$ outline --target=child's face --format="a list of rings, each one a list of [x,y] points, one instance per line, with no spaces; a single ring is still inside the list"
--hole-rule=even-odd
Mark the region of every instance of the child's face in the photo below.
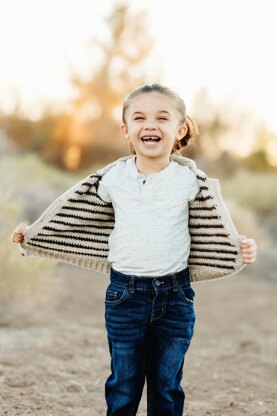
[[[180,117],[177,109],[175,99],[157,92],[140,94],[132,100],[125,114],[126,124],[121,124],[121,129],[125,138],[130,139],[135,149],[137,155],[153,158],[169,157],[174,144],[177,138],[180,139],[184,137],[187,131],[186,126],[180,126]],[[155,141],[142,141],[149,138],[157,139]]]

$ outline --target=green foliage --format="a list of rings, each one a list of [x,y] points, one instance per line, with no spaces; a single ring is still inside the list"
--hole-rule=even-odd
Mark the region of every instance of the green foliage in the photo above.
[[[229,198],[244,207],[247,207],[258,214],[267,214],[276,212],[277,208],[277,176],[275,173],[255,172],[251,172],[243,170],[238,170],[236,174],[222,181],[221,185],[223,197]]]
[[[267,171],[274,170],[272,166],[271,167],[268,161],[268,157],[265,149],[260,149],[252,153],[247,157],[242,160],[241,163],[247,169],[257,171]]]

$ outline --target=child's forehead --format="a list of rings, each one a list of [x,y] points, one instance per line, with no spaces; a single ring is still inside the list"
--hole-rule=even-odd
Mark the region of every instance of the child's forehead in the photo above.
[[[161,93],[155,92],[148,93],[143,93],[133,98],[130,103],[129,107],[130,113],[139,112],[148,112],[146,111],[153,112],[166,111],[170,113],[174,112],[176,109],[176,104],[173,98]]]

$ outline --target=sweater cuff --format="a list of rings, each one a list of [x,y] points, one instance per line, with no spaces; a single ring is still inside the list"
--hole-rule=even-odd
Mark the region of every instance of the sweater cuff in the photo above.
[[[19,245],[19,249],[22,256],[28,256],[27,249],[24,245],[24,243],[20,243]]]

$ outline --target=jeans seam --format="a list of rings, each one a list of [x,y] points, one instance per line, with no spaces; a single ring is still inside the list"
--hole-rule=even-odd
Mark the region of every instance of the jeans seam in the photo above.
[[[152,314],[151,312],[150,323],[162,318],[165,314],[166,310],[166,303],[168,291],[166,290],[165,289],[165,294],[164,299],[162,305],[162,313],[157,317],[153,319],[152,318]],[[153,312],[153,307],[155,299],[157,295],[156,293],[156,295],[153,299],[152,304],[152,310]]]
[[[185,294],[184,290],[181,288],[180,292],[182,293],[184,299],[188,304],[193,305],[194,305],[194,299],[192,300],[188,298]]]
[[[135,411],[137,404],[137,398],[134,403],[134,404],[130,410],[130,416],[135,416],[134,410]]]
[[[152,402],[153,404],[152,395],[152,387],[151,376],[151,372],[149,366],[150,365],[147,365],[148,369],[148,378],[147,389],[148,393],[147,398],[147,416],[151,416],[152,414]]]
[[[140,402],[140,398],[136,398],[132,407],[130,411],[130,416],[134,416],[137,414],[135,413],[134,412],[138,406]]]
[[[119,283],[112,281],[110,281],[110,284],[112,284],[118,287],[126,289],[127,288],[129,288],[125,285],[120,285]]]

